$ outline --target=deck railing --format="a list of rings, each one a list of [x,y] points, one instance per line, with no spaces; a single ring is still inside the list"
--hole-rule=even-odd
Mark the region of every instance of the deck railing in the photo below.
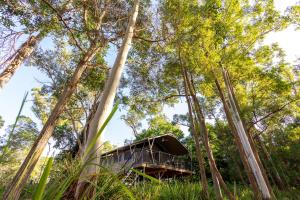
[[[129,164],[133,167],[135,167],[139,165],[147,163],[148,164],[159,165],[163,165],[168,166],[174,168],[189,170],[193,170],[191,168],[191,161],[189,157],[185,156],[178,156],[174,155],[164,152],[160,151],[156,151],[148,149],[137,149],[131,152],[130,151],[116,155],[116,154],[104,157],[103,156],[102,163],[105,164],[111,164],[125,162]]]

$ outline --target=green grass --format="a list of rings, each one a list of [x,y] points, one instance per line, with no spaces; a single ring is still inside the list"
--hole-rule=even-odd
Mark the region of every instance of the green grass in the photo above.
[[[147,182],[145,183],[141,183],[136,186],[132,188],[133,192],[139,199],[150,200],[171,200],[169,199],[178,200],[196,200],[203,199],[200,185],[197,183],[191,183],[187,181],[182,182],[178,181],[175,181],[170,183],[164,182],[160,184],[155,184]]]
[[[204,199],[202,194],[201,187],[198,182],[180,181],[174,181],[169,183],[164,182],[161,184],[155,184],[148,182],[139,184],[136,186],[132,187],[133,192],[138,200],[198,200]],[[274,189],[275,196],[279,200],[300,200],[300,190],[294,189],[287,191],[281,191]],[[237,185],[236,188],[236,195],[237,199],[242,200],[253,200],[253,195],[251,189],[248,187]],[[210,199],[216,199],[214,194],[212,185],[209,186]],[[234,185],[228,185],[232,192],[234,191]],[[225,196],[224,194],[224,199],[228,199]]]
[[[137,185],[128,187],[120,181],[119,177],[112,173],[108,170],[103,168],[99,174],[93,179],[93,183],[89,186],[91,191],[95,189],[94,195],[88,199],[115,200],[130,200],[134,199],[139,200],[199,200],[203,199],[201,187],[198,182],[182,181],[175,181],[169,182],[163,181],[159,183],[148,181],[138,183]],[[67,195],[68,191],[72,193],[72,189],[79,175],[78,166],[71,166],[72,164],[63,163],[65,164],[57,167],[58,172],[47,185],[44,197],[41,199],[48,200],[61,199]],[[279,200],[296,200],[300,199],[300,189],[293,188],[288,191],[281,191],[274,189],[275,196]],[[252,200],[253,198],[251,189],[248,187],[237,185],[236,188],[236,195],[238,200]],[[26,192],[23,193],[22,199],[30,199],[31,194],[37,186],[37,184],[28,184],[26,188]],[[210,199],[215,199],[212,185],[209,186]],[[232,193],[234,189],[234,185],[228,185]],[[61,170],[63,166],[65,166],[65,171]]]

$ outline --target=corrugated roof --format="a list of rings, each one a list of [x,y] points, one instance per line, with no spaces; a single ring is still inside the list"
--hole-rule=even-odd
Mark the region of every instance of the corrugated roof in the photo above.
[[[174,135],[170,134],[164,134],[166,135],[162,135],[144,139],[139,141],[134,142],[134,143],[119,147],[108,152],[103,153],[102,155],[107,155],[113,153],[117,151],[124,151],[134,147],[134,146],[139,147],[144,147],[149,145],[148,142],[149,141],[153,142],[154,139],[154,144],[155,144],[159,147],[164,151],[174,155],[183,155],[188,154],[188,150],[187,149]]]

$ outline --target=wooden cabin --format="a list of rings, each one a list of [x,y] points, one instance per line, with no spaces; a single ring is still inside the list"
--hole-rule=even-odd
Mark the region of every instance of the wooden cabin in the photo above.
[[[165,134],[167,135],[158,136],[145,139],[120,147],[108,152],[102,154],[101,159],[101,164],[110,168],[115,172],[122,172],[126,173],[132,168],[136,169],[146,174],[160,179],[163,178],[167,178],[188,176],[192,174],[191,163],[191,159],[189,153],[187,149],[177,138],[170,134]]]

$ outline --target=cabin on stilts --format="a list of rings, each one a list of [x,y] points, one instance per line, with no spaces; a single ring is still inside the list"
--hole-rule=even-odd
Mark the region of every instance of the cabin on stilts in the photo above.
[[[125,176],[131,173],[132,168],[151,176],[159,179],[179,177],[183,177],[188,176],[192,174],[191,163],[191,158],[187,149],[177,138],[170,134],[166,134],[159,136],[153,137],[134,142],[105,153],[101,157],[101,165],[109,167],[113,171],[117,173],[118,172],[124,173]]]

